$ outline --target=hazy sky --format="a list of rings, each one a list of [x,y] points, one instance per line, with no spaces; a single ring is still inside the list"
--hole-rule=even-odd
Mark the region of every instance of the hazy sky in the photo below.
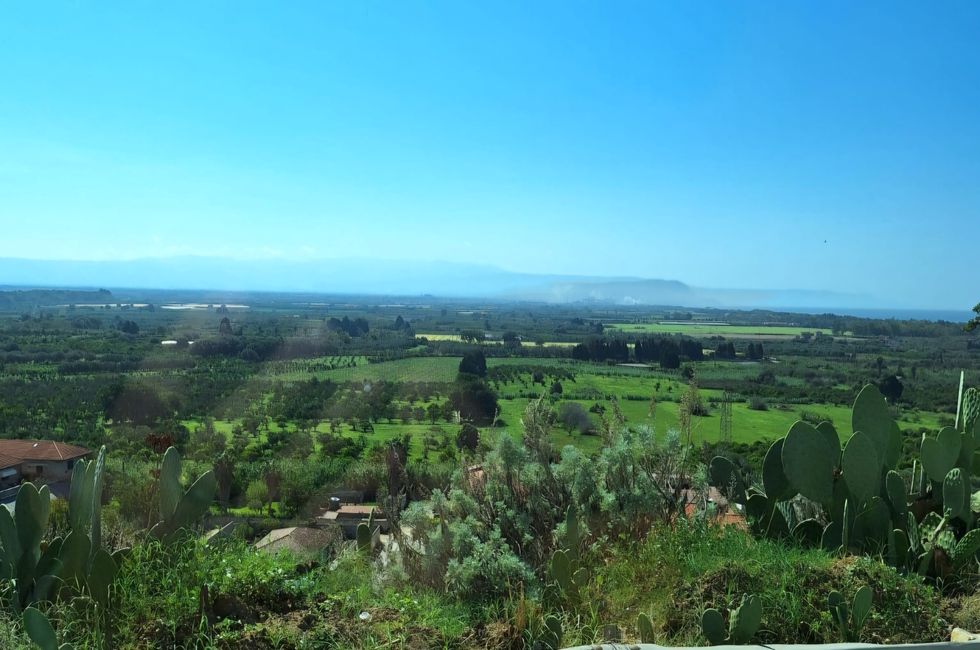
[[[194,254],[252,257],[366,257],[479,261],[518,271],[664,277],[708,287],[797,288],[866,292],[888,300],[965,309],[980,298],[980,3],[918,2],[407,2],[56,2],[0,1],[0,256],[88,259]]]

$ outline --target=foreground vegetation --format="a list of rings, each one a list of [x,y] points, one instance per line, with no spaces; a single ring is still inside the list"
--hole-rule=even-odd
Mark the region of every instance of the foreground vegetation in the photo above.
[[[710,607],[732,607],[744,593],[756,594],[762,603],[763,618],[754,639],[763,642],[826,642],[840,639],[825,603],[832,590],[849,594],[866,585],[873,585],[874,609],[862,632],[862,639],[883,642],[932,641],[946,634],[941,591],[913,577],[903,576],[878,560],[798,548],[784,540],[754,539],[737,526],[718,526],[704,509],[678,517],[672,496],[643,481],[657,481],[653,470],[686,465],[675,441],[656,442],[642,434],[638,438],[614,436],[597,469],[587,469],[574,453],[547,467],[502,438],[486,459],[502,473],[477,488],[461,473],[447,494],[435,497],[426,516],[420,503],[403,516],[413,535],[400,541],[426,549],[423,556],[398,554],[387,562],[341,543],[310,557],[261,553],[236,538],[211,545],[187,532],[177,536],[137,533],[131,550],[125,553],[102,610],[90,579],[64,585],[72,593],[34,604],[45,609],[63,641],[82,647],[420,647],[501,648],[540,644],[548,617],[560,621],[563,644],[586,643],[600,639],[612,623],[625,639],[638,639],[641,633],[634,623],[641,612],[654,621],[653,638],[662,643],[696,644],[702,641],[701,612]],[[610,501],[590,492],[565,494],[575,509],[598,497],[588,521],[593,528],[577,538],[585,577],[572,594],[551,582],[547,559],[555,545],[565,545],[571,535],[568,521],[559,523],[538,548],[512,545],[526,533],[507,524],[517,512],[532,529],[554,510],[546,503],[530,501],[520,487],[507,493],[508,468],[543,487],[549,470],[566,479],[583,472],[604,475]],[[505,508],[487,529],[487,521],[474,521],[473,499],[503,499]],[[17,621],[11,620],[9,647],[28,644]],[[615,478],[627,458],[637,462],[632,475]],[[956,585],[958,593],[976,582],[975,570]],[[961,618],[976,615],[968,605],[952,612]],[[532,431],[540,412],[531,411],[527,422]],[[541,450],[531,433],[529,449]]]
[[[0,575],[0,647],[29,647],[24,611],[32,607],[48,619],[59,641],[79,647],[269,647],[547,648],[615,638],[673,644],[705,644],[704,613],[715,609],[724,626],[747,597],[760,608],[750,638],[762,643],[859,640],[881,642],[941,640],[952,624],[974,627],[980,618],[973,504],[974,419],[957,418],[957,369],[966,368],[966,385],[978,385],[976,338],[954,324],[770,314],[688,314],[508,306],[334,304],[301,306],[271,297],[225,299],[251,309],[159,310],[160,295],[99,308],[70,307],[97,300],[58,292],[56,304],[45,305],[42,291],[0,320],[0,435],[51,438],[107,449],[91,509],[55,499],[36,538],[37,560],[88,539],[87,561],[45,565],[30,589],[12,560]],[[310,555],[264,554],[251,544],[271,528],[307,524],[337,487],[358,490],[393,523],[390,547],[378,554],[338,540]],[[835,598],[851,603],[866,586],[872,596],[866,620],[842,626]],[[828,458],[815,479],[786,459],[781,447],[805,440],[805,459]],[[232,538],[205,542],[200,533],[229,518],[243,524]],[[686,320],[687,335],[651,333],[647,325]],[[732,336],[698,331],[698,319],[720,329]],[[174,494],[200,504],[188,516]],[[709,499],[711,483],[726,499]],[[881,476],[875,486],[853,478]],[[0,538],[4,553],[17,544]]]

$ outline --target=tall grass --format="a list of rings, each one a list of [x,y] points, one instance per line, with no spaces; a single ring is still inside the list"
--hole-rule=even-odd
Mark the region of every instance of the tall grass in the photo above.
[[[840,641],[827,610],[827,597],[833,589],[849,595],[866,583],[875,591],[875,605],[862,640],[878,642],[924,642],[942,639],[946,630],[940,617],[940,595],[917,578],[902,576],[882,563],[868,558],[839,558],[818,549],[803,549],[770,540],[757,540],[733,527],[724,528],[683,521],[674,526],[655,529],[645,541],[619,545],[595,580],[593,599],[603,603],[603,616],[631,630],[640,611],[649,613],[657,626],[659,642],[675,645],[703,644],[699,618],[706,607],[725,609],[736,606],[745,593],[758,594],[764,606],[763,624],[756,640],[766,643],[823,643]]]

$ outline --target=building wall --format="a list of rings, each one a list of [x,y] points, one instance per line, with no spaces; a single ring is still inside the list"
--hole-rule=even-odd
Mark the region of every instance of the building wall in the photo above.
[[[50,483],[70,480],[72,469],[76,461],[72,460],[70,461],[25,461],[22,466],[22,472],[26,480],[36,480],[40,482]]]

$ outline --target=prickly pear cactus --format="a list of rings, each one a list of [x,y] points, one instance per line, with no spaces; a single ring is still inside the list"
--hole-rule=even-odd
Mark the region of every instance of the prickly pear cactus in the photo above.
[[[42,650],[72,650],[72,646],[69,644],[58,645],[55,632],[48,618],[39,610],[33,607],[28,607],[24,612],[22,617],[25,629],[33,642]]]
[[[760,627],[762,614],[761,600],[755,595],[746,595],[739,607],[734,610],[730,623],[730,638],[733,643],[740,645],[747,644],[752,638]]]
[[[891,470],[886,474],[885,483],[885,488],[887,499],[893,515],[893,520],[897,526],[903,526],[907,520],[907,509],[908,491],[902,478],[896,471]]]
[[[165,542],[170,542],[176,539],[180,531],[191,528],[208,510],[216,495],[217,483],[213,470],[208,471],[197,479],[185,493],[180,484],[181,467],[180,456],[175,448],[171,447],[165,453],[160,473],[159,486],[160,499],[159,503],[160,521],[149,531],[152,535]]]
[[[747,594],[738,607],[729,611],[729,623],[726,631],[722,614],[717,609],[708,609],[703,613],[701,622],[703,634],[711,645],[733,644],[738,645],[747,644],[755,635],[761,625],[762,611],[761,601],[756,595]]]
[[[356,541],[358,550],[364,553],[369,553],[372,549],[372,531],[370,526],[364,522],[358,524],[356,531]]]
[[[57,538],[42,551],[41,542],[47,528],[50,506],[50,494],[47,485],[38,490],[32,483],[25,483],[20,487],[16,499],[14,516],[7,509],[0,507],[0,579],[14,581],[10,593],[11,603],[15,611],[39,601],[47,600],[55,584],[61,565],[59,557],[60,542]]]
[[[710,484],[715,487],[730,501],[736,503],[745,503],[745,484],[735,465],[728,458],[717,456],[710,461],[708,472]]]
[[[790,429],[783,443],[781,455],[784,472],[793,489],[807,498],[822,504],[829,504],[833,499],[834,476],[838,469],[841,454],[839,444],[836,440],[832,441],[807,422],[798,421]]]
[[[784,439],[779,439],[771,445],[764,459],[762,470],[762,477],[765,494],[769,499],[774,501],[788,499],[795,495],[783,468],[782,454]]]
[[[870,436],[857,430],[847,442],[843,451],[841,463],[844,481],[852,497],[857,503],[867,503],[877,492],[880,486],[880,462],[877,455],[878,451],[874,442]]]
[[[563,636],[563,627],[559,618],[553,614],[548,614],[544,618],[538,637],[534,641],[532,645],[532,650],[560,650]]]
[[[874,385],[868,384],[859,393],[854,403],[852,411],[852,431],[859,431],[870,437],[876,449],[878,460],[882,468],[891,468],[898,462],[901,451],[901,434],[899,428],[892,418],[885,398]]]
[[[965,519],[970,512],[969,489],[961,468],[954,468],[949,471],[944,479],[942,491],[944,508],[950,517]]]
[[[873,595],[871,588],[865,585],[859,588],[856,592],[850,608],[839,591],[832,591],[828,598],[828,604],[830,612],[840,632],[842,642],[859,642],[860,633],[872,609]]]
[[[637,622],[637,627],[640,640],[643,643],[653,643],[655,640],[655,634],[652,621],[649,615],[645,613],[641,613],[638,617]]]
[[[941,430],[936,438],[925,437],[922,441],[920,447],[920,458],[924,469],[929,478],[933,481],[940,483],[944,480],[946,475],[955,465],[959,457],[961,445],[960,434],[952,427],[946,427]]]
[[[573,506],[569,506],[566,512],[566,516],[564,524],[564,532],[560,540],[560,545],[569,555],[570,559],[574,560],[578,559],[585,532],[580,522],[576,511]]]
[[[963,424],[963,431],[969,433],[976,431],[975,427],[980,417],[980,392],[977,388],[971,387],[964,392],[962,404]]]
[[[723,645],[727,640],[727,632],[722,614],[717,610],[712,608],[704,611],[702,615],[701,622],[702,632],[710,645]]]

